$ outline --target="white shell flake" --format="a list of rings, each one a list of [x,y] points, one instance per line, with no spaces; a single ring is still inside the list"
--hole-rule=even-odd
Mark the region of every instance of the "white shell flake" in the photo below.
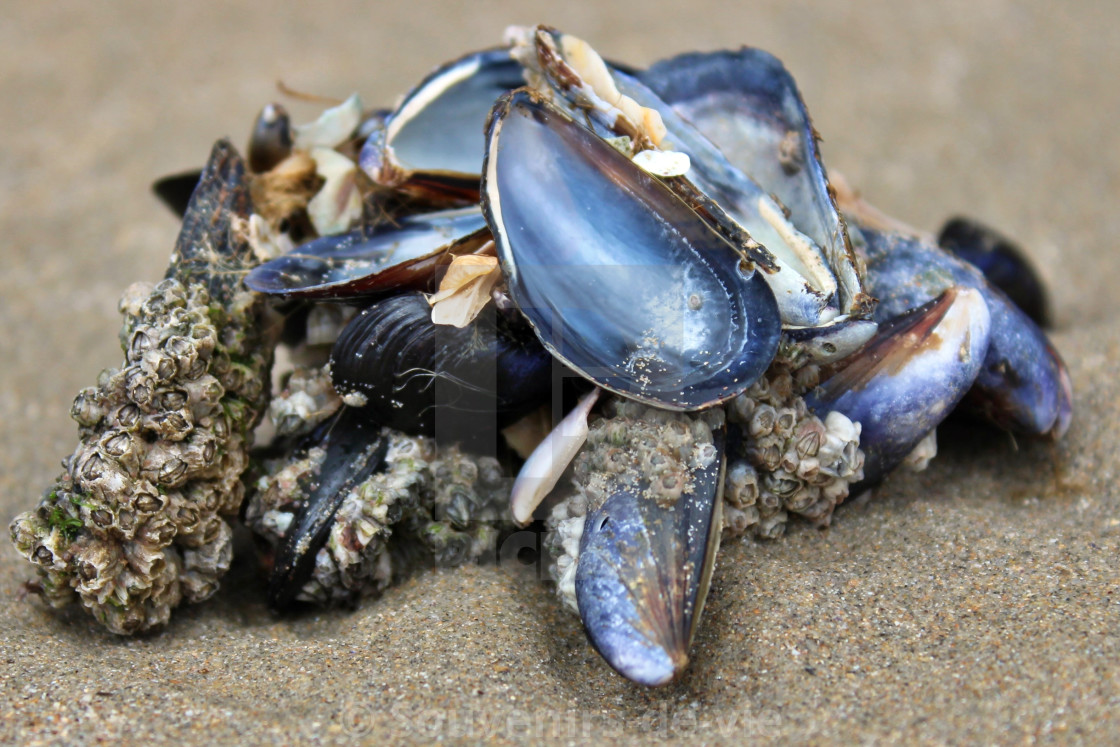
[[[631,160],[646,172],[659,177],[673,177],[685,175],[691,167],[689,156],[684,153],[673,151],[644,150],[638,153]]]

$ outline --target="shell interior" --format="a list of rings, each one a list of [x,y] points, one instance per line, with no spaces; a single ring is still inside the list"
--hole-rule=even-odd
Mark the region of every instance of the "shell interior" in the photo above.
[[[462,179],[477,179],[483,156],[485,122],[494,102],[500,95],[523,84],[520,67],[504,49],[494,49],[467,55],[436,70],[407,95],[394,113],[387,118],[385,127],[368,140],[360,155],[359,164],[376,182],[395,181],[383,172],[386,167],[409,174],[416,172]]]
[[[739,208],[727,207],[735,215],[743,214],[746,228],[775,253],[783,253],[783,244],[797,254],[807,255],[810,272],[816,255],[820,252],[839,282],[839,311],[843,314],[864,313],[872,301],[865,295],[844,222],[838,211],[819,152],[818,137],[793,78],[778,59],[763,50],[745,48],[737,51],[685,54],[658,62],[638,75],[639,80],[720,150],[728,163],[758,185],[789,212],[788,223],[815,246],[808,250],[798,246],[797,234],[790,234],[778,216],[759,214],[772,230],[756,221],[760,199],[734,180],[732,196]],[[701,159],[700,170],[710,167],[714,159]],[[712,173],[719,182],[735,173]],[[813,274],[804,276],[815,283]]]
[[[492,121],[483,183],[484,203],[511,295],[546,347],[565,363],[605,388],[634,399],[674,410],[697,409],[731,398],[751,385],[771,362],[781,326],[774,297],[758,273],[742,274],[736,251],[667,188],[597,136],[549,104],[522,90],[502,98]]]
[[[324,299],[331,298],[345,299],[382,292],[410,283],[415,273],[420,275],[419,282],[423,285],[435,264],[424,274],[422,265],[454,245],[470,241],[472,248],[489,236],[484,217],[478,208],[466,208],[406,217],[395,223],[384,223],[369,232],[359,229],[348,233],[322,237],[255,268],[246,277],[245,284],[254,291],[287,297]]]

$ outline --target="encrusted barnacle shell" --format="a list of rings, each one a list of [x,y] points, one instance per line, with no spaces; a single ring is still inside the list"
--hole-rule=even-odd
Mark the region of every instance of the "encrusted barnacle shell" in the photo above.
[[[601,418],[590,426],[585,444],[572,464],[572,488],[553,508],[546,522],[549,532],[544,542],[553,559],[550,571],[563,601],[572,609],[576,610],[575,577],[584,517],[608,500],[611,484],[640,487],[641,494],[658,505],[670,506],[684,493],[692,492],[693,472],[715,458],[707,452],[713,441],[712,427],[704,418],[722,421],[722,411],[714,409],[697,416],[660,410],[625,400],[613,400],[606,410],[607,417]]]
[[[453,446],[438,448],[432,439],[387,429],[355,428],[351,422],[324,423],[326,438],[290,457],[266,462],[266,474],[259,479],[245,512],[245,523],[278,551],[269,595],[275,607],[297,601],[324,603],[344,601],[379,592],[419,559],[441,565],[459,565],[494,552],[500,526],[505,525],[505,507],[511,481],[494,458],[470,455]],[[349,454],[330,438],[346,429],[349,448],[360,438],[370,439],[370,448],[354,448]],[[323,520],[306,518],[317,509],[313,501],[326,501],[336,508],[325,510]],[[289,409],[276,412],[282,420],[294,417]],[[292,546],[306,557],[289,557]],[[329,484],[337,486],[328,495],[320,487]],[[353,471],[354,480],[338,472]]]
[[[343,402],[332,386],[329,373],[322,368],[297,368],[288,376],[283,389],[272,400],[269,407],[269,417],[276,427],[278,435],[283,437],[305,435],[322,422],[337,412]]]
[[[605,417],[592,424],[573,470],[572,493],[555,506],[547,522],[550,532],[545,541],[556,560],[552,572],[563,600],[579,614],[591,640],[610,665],[632,680],[649,685],[661,685],[676,677],[688,662],[688,649],[701,616],[722,525],[721,518],[725,433],[723,412],[718,408],[701,413],[677,413],[625,401],[607,404]]]
[[[246,268],[253,259],[237,222],[249,218],[249,199],[241,160],[227,143],[217,144],[188,211],[167,278],[154,286],[132,286],[120,301],[124,321],[120,337],[125,359],[121,369],[102,372],[97,387],[81,391],[71,411],[81,430],[81,442],[64,464],[66,469],[35,509],[14,519],[10,532],[17,549],[38,568],[47,598],[56,607],[77,598],[113,633],[133,633],[161,625],[181,600],[198,601],[212,594],[230,562],[232,531],[217,514],[236,510],[243,492],[239,478],[246,465],[254,424],[264,407],[271,348],[260,319],[262,308],[255,296],[239,287],[237,268]]]

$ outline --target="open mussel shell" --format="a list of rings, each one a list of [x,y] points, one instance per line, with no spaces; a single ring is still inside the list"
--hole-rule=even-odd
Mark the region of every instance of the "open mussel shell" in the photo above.
[[[874,318],[881,322],[927,302],[953,285],[975,288],[983,297],[991,316],[991,337],[986,356],[973,388],[963,405],[999,427],[1025,435],[1059,437],[1069,428],[1072,410],[1072,388],[1065,364],[1044,333],[1015,303],[989,282],[977,268],[919,237],[883,232],[860,225],[860,232],[866,240],[868,290],[880,299]]]
[[[384,468],[389,441],[377,426],[366,422],[344,409],[340,415],[323,424],[308,438],[305,448],[325,448],[326,455],[310,484],[306,486],[307,498],[277,550],[269,580],[268,597],[269,605],[277,611],[291,606],[314,572],[317,554],[329,537],[334,517],[350,490]]]
[[[723,157],[716,157],[694,141],[683,128],[678,136],[668,116],[662,114],[671,133],[684,141],[686,151],[698,150],[695,160],[700,177],[721,186],[724,193],[717,197],[756,239],[806,277],[816,287],[820,287],[815,264],[819,251],[838,282],[840,314],[863,314],[873,303],[864,290],[845,225],[838,211],[819,152],[818,138],[794,79],[777,58],[761,49],[743,48],[737,51],[684,54],[658,62],[638,74],[639,80],[718,148]],[[741,172],[788,211],[788,222],[814,246],[802,247],[796,234],[791,234],[754,189],[735,172]],[[632,94],[641,101],[638,88]]]
[[[1036,324],[1045,328],[1049,323],[1049,305],[1045,287],[1028,258],[1018,246],[992,228],[971,219],[957,217],[946,222],[938,236],[938,246],[979,269],[990,283],[1000,290]]]
[[[657,500],[648,479],[632,485],[609,480],[606,500],[586,515],[575,577],[576,598],[582,622],[593,646],[615,670],[632,681],[648,686],[662,686],[677,678],[688,665],[690,645],[700,622],[722,530],[721,516],[725,438],[721,429],[713,432],[714,459],[691,473],[692,489],[672,501]]]
[[[245,285],[255,291],[285,298],[349,301],[356,298],[380,295],[400,288],[429,289],[433,272],[447,252],[469,253],[478,249],[490,239],[485,219],[478,208],[465,208],[410,216],[395,222],[385,222],[371,229],[362,229],[316,239],[253,269],[245,278]]]
[[[822,373],[823,382],[806,396],[806,404],[823,419],[830,411],[838,411],[861,425],[860,448],[865,452],[864,484],[873,484],[901,462],[954,408],[974,383],[989,346],[991,319],[980,291],[964,287],[952,287],[930,302],[883,323],[874,337],[859,351]]]
[[[495,100],[502,94],[523,84],[521,69],[505,49],[494,49],[467,55],[436,70],[407,95],[397,109],[385,119],[384,126],[370,136],[359,155],[359,166],[377,183],[438,202],[477,203],[479,174],[484,149],[483,129]]]
[[[504,96],[495,107],[489,129],[483,184],[483,205],[495,239],[510,294],[545,346],[567,365],[609,391],[656,406],[674,410],[697,409],[730,399],[745,390],[764,372],[776,352],[781,322],[772,292],[757,272],[743,273],[732,247],[659,181],[563,112],[523,90]]]
[[[539,74],[532,77],[535,86],[548,86],[542,93],[563,107],[568,115],[592,129],[600,138],[620,137],[632,146],[639,143],[655,144],[660,151],[677,151],[667,158],[687,165],[685,173],[665,177],[663,183],[751,262],[765,271],[764,278],[774,291],[784,324],[806,326],[824,324],[842,314],[835,275],[823,251],[793,225],[782,206],[760,185],[726,159],[708,139],[641,81],[600,61],[582,40],[542,26],[527,33],[519,34],[515,55]]]
[[[465,328],[433,324],[430,305],[419,292],[385,298],[359,313],[341,332],[331,354],[331,378],[336,389],[365,419],[409,433],[477,444],[496,439],[496,431],[548,400],[552,385],[553,361],[516,311],[497,311],[491,306]]]

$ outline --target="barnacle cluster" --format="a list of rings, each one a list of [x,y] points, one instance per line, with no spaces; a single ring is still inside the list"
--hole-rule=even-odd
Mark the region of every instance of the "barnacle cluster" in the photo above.
[[[724,529],[729,535],[736,536],[749,532],[757,537],[774,538],[783,534],[789,513],[801,515],[818,525],[827,525],[835,507],[848,496],[850,485],[863,479],[864,454],[859,449],[861,426],[838,411],[829,412],[823,420],[809,411],[798,392],[804,383],[802,371],[795,377],[786,365],[778,361],[744,393],[731,402],[727,409],[729,423],[738,425],[743,437],[729,454],[724,500]]]
[[[286,378],[284,388],[274,396],[269,405],[268,417],[274,426],[279,437],[291,437],[305,435],[336,412],[342,406],[342,401],[332,386],[329,373],[323,366],[313,367],[296,367]]]
[[[246,467],[253,428],[265,404],[272,347],[265,342],[259,300],[234,282],[198,270],[220,260],[221,271],[235,274],[246,251],[235,222],[245,205],[236,153],[219,143],[199,198],[199,221],[185,225],[168,278],[153,287],[134,284],[121,299],[123,366],[101,372],[97,386],[80,391],[70,413],[79,425],[79,444],[36,508],[15,518],[10,531],[15,546],[38,570],[45,597],[56,607],[78,599],[109,630],[122,634],[143,631],[167,622],[171,609],[181,601],[199,601],[213,594],[231,559],[231,528],[221,516],[236,513],[244,493],[239,477]]]
[[[295,599],[322,604],[346,601],[381,591],[407,568],[425,562],[448,567],[478,560],[494,552],[501,527],[513,526],[505,517],[511,480],[494,458],[467,454],[455,446],[437,446],[435,440],[382,427],[377,438],[387,442],[382,466],[367,478],[347,487],[331,522],[328,539],[315,555],[312,576],[300,589]],[[283,543],[294,528],[294,521],[308,503],[329,455],[321,440],[309,439],[310,445],[293,456],[265,461],[265,473],[257,479],[245,512],[245,523],[273,548]],[[284,393],[273,401],[270,413],[279,431],[308,431],[294,424],[311,422],[337,407],[338,398],[322,370],[301,369],[292,376]]]
[[[829,413],[824,420],[809,412],[799,392],[803,384],[784,362],[776,362],[766,374],[722,411],[718,408],[699,414],[675,413],[614,399],[603,417],[590,425],[586,444],[574,462],[569,493],[551,508],[545,545],[553,559],[550,572],[566,605],[576,610],[574,580],[585,516],[620,486],[639,486],[646,498],[671,505],[682,493],[690,493],[692,474],[715,456],[712,429],[721,427],[725,411],[733,438],[729,444],[722,511],[723,533],[732,537],[749,533],[758,538],[776,538],[783,533],[790,513],[798,514],[819,525],[828,523],[835,507],[847,497],[850,485],[863,479],[863,453],[859,448],[860,426],[838,412]]]

